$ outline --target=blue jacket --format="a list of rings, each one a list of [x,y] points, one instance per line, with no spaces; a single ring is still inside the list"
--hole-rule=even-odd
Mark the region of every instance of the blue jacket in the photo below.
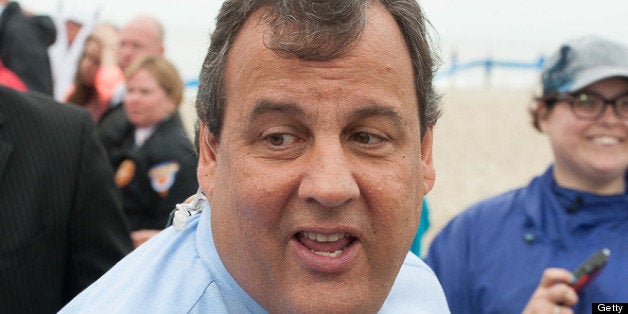
[[[574,307],[575,313],[590,313],[592,302],[628,302],[628,193],[612,196],[600,196],[562,188],[557,185],[553,177],[553,167],[550,167],[544,174],[532,180],[528,186],[479,202],[452,219],[433,241],[428,252],[427,261],[439,278],[444,289],[452,313],[521,313],[540,280],[544,270],[549,267],[559,267],[572,271],[594,252],[602,248],[610,248],[611,256],[606,266],[595,280],[579,294],[580,302]]]

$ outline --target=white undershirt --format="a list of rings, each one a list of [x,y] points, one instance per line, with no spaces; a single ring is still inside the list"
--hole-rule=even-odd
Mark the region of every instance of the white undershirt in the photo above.
[[[134,134],[134,138],[135,146],[137,147],[141,147],[150,136],[154,133],[155,127],[156,126],[149,126],[151,127],[140,128],[136,128]]]

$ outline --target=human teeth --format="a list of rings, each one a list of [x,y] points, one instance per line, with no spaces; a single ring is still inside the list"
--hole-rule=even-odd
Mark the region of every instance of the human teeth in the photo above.
[[[303,235],[308,238],[312,240],[315,240],[319,242],[334,242],[339,240],[345,237],[345,234],[341,233],[336,233],[328,235],[321,234],[319,233],[307,232],[303,232]]]
[[[605,136],[601,136],[603,137],[598,137],[594,138],[594,142],[601,144],[609,145],[618,143],[619,141],[617,138]]]
[[[323,252],[312,250],[310,251],[313,253],[319,255],[330,257],[334,258],[340,256],[340,255],[342,252],[342,250],[338,250],[334,252]]]
[[[339,237],[345,237],[341,234],[331,234],[333,235],[329,235],[327,238],[328,241],[333,242],[337,241],[341,238]]]

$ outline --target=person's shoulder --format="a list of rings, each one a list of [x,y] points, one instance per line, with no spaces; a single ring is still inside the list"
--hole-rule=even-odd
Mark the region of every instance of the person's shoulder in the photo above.
[[[13,108],[13,110],[21,110],[25,111],[42,110],[38,108],[44,104],[51,105],[51,104],[55,105],[58,103],[56,101],[50,98],[36,92],[26,92],[18,91],[14,89],[4,86],[0,85],[0,102],[4,105],[1,107],[9,108]]]
[[[123,105],[119,104],[119,105],[111,107],[104,113],[97,125],[98,138],[105,144],[105,147],[114,147],[121,144],[123,140],[133,135],[133,128],[126,115]]]
[[[448,221],[446,225],[438,233],[432,241],[430,245],[430,254],[428,254],[428,260],[432,266],[430,256],[434,249],[446,244],[447,248],[452,245],[458,247],[466,245],[467,241],[480,241],[480,239],[485,239],[489,240],[504,227],[503,223],[513,223],[526,215],[526,212],[519,207],[523,206],[521,200],[525,193],[527,186],[518,188],[480,200],[461,211]],[[482,225],[482,229],[477,227]]]
[[[164,121],[158,125],[155,131],[156,136],[154,136],[155,140],[146,143],[150,148],[151,151],[164,151],[164,148],[168,148],[165,152],[170,155],[174,155],[179,159],[190,159],[195,161],[195,158],[189,158],[191,157],[195,157],[196,155],[192,140],[186,133],[179,115],[175,114],[171,118]]]
[[[26,119],[33,119],[39,121],[52,121],[57,122],[56,119],[65,119],[71,121],[77,121],[81,120],[85,121],[89,116],[88,111],[75,105],[67,104],[63,104],[58,102],[46,95],[36,92],[21,92],[8,88],[0,87],[0,104],[2,104],[3,110],[10,115],[21,120]],[[57,124],[57,127],[62,128],[65,124],[61,125]]]
[[[139,247],[124,258],[102,277],[80,294],[63,309],[60,313],[128,313],[143,312],[150,313],[154,312],[177,313],[187,312],[192,309],[215,279],[199,258],[195,248],[195,237],[198,218],[192,217],[185,229],[178,231],[171,227],[166,229]]]
[[[474,221],[487,219],[492,221],[500,217],[512,214],[513,210],[515,210],[521,198],[525,193],[527,186],[526,186],[513,189],[502,193],[487,197],[472,204],[451,220],[456,220],[460,219],[465,220],[472,220]]]
[[[432,269],[419,257],[413,253],[409,252],[406,257],[402,265],[401,269],[397,278],[398,281],[406,281],[410,278],[420,279],[425,282],[424,288],[430,287],[432,288],[441,289],[436,276]],[[410,280],[414,282],[414,279]]]
[[[449,313],[449,311],[443,290],[435,274],[424,261],[412,253],[408,253],[399,272],[389,295],[380,312],[381,313]]]
[[[98,128],[117,128],[121,126],[125,126],[127,127],[131,125],[127,118],[126,113],[122,104],[116,104],[118,105],[111,106],[105,111],[98,124]]]
[[[177,112],[169,118],[161,122],[157,127],[156,132],[160,132],[164,134],[170,138],[179,140],[183,138],[189,140],[185,132],[184,126],[180,116]]]

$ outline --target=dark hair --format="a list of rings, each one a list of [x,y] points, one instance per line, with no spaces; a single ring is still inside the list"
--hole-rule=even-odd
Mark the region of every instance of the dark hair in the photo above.
[[[81,74],[81,64],[86,56],[86,49],[84,48],[82,53],[79,59],[78,65],[74,75],[74,87],[73,91],[69,94],[66,101],[72,103],[82,106],[86,106],[88,102],[92,99],[97,96],[95,85],[94,87],[94,82],[86,82],[82,79]],[[98,40],[92,34],[85,39],[84,47],[87,47],[89,43],[95,43],[99,48],[97,49],[102,49],[102,46]]]
[[[365,13],[369,5],[378,3],[384,6],[394,17],[403,35],[412,59],[422,137],[428,127],[435,124],[441,114],[438,95],[434,89],[432,82],[435,71],[437,58],[430,46],[425,20],[421,8],[415,0],[284,0],[227,0],[223,5],[217,17],[216,28],[211,36],[211,43],[201,70],[196,106],[198,117],[219,140],[226,101],[224,76],[227,56],[243,24],[252,14],[260,9],[265,8],[264,18],[269,24],[273,33],[267,44],[268,48],[283,56],[291,56],[306,60],[325,61],[340,57],[352,48],[363,32],[367,21]]]
[[[540,125],[540,121],[543,115],[545,116],[552,110],[554,103],[553,101],[549,101],[541,97],[536,97],[534,105],[529,107],[528,112],[530,116],[532,125],[537,131],[542,132]]]

